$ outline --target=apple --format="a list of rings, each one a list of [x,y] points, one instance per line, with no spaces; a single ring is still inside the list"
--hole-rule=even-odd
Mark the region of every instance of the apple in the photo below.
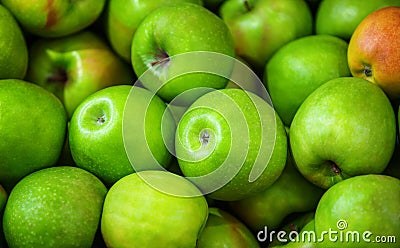
[[[61,99],[70,118],[78,105],[89,95],[99,90],[112,85],[121,84],[133,84],[133,72],[129,65],[122,61],[98,35],[89,31],[84,31],[79,33],[64,37],[51,39],[45,38],[37,40],[30,46],[29,53],[29,64],[26,79],[39,85],[45,88],[53,93]]]
[[[397,0],[376,0],[358,1],[336,0],[322,0],[320,3],[316,12],[315,29],[316,34],[327,34],[336,36],[348,41],[349,41],[356,28],[363,19],[371,13],[381,8],[391,6],[400,6],[400,2]]]
[[[19,25],[10,11],[0,4],[0,26],[2,27],[0,30],[0,48],[2,52],[0,54],[0,79],[23,79],[25,76],[28,64],[28,53],[26,41],[21,29]]]
[[[85,169],[97,176],[109,187],[121,178],[143,167],[156,169],[160,165],[167,168],[172,158],[167,146],[171,147],[174,140],[175,122],[172,116],[166,109],[166,105],[162,100],[145,89],[134,86],[124,85],[117,85],[100,90],[86,98],[78,107],[71,119],[69,127],[69,144],[72,157],[78,167]],[[164,144],[164,140],[171,145]]]
[[[302,213],[315,210],[319,200],[323,193],[322,189],[312,184],[301,175],[295,167],[292,156],[289,151],[285,168],[281,175],[274,184],[257,194],[239,201],[235,201],[229,202],[229,209],[237,216],[248,226],[255,232],[263,230],[266,225],[271,230],[279,228],[283,221],[291,215],[298,213]]]
[[[234,45],[231,33],[225,23],[216,15],[202,6],[190,3],[178,3],[159,7],[148,15],[141,23],[136,31],[132,41],[131,56],[133,69],[140,80],[145,87],[158,95],[167,102],[171,101],[180,94],[191,89],[208,88],[224,88],[229,81],[224,75],[229,75],[233,66],[233,60],[228,58],[234,57]],[[185,104],[190,103],[205,92],[199,90],[186,97]],[[222,76],[210,73],[203,67],[216,68],[226,73]],[[218,60],[218,56],[223,58],[228,57],[225,61]]]
[[[259,248],[260,246],[254,236],[248,228],[241,222],[236,218],[230,214],[230,213],[218,208],[213,207],[209,209],[209,215],[205,226],[201,233],[195,248],[221,247],[240,248]]]
[[[318,186],[326,189],[343,180],[353,176],[374,173],[382,173],[386,167],[393,153],[396,140],[396,123],[394,111],[389,100],[383,91],[376,85],[366,80],[353,77],[343,77],[330,80],[311,93],[298,110],[294,118],[289,132],[290,140],[290,145],[295,163],[300,172],[310,181]]]
[[[294,40],[288,43],[279,49],[271,58],[266,65],[264,72],[264,83],[268,89],[270,96],[275,108],[285,125],[289,127],[297,110],[310,93],[328,80],[340,77],[351,76],[347,61],[347,42],[337,37],[329,35],[311,35]]]
[[[183,247],[195,247],[198,238],[206,223],[208,215],[208,208],[206,200],[199,190],[191,183],[183,177],[168,172],[156,170],[148,170],[131,174],[124,177],[114,184],[108,192],[104,203],[101,221],[101,230],[107,247],[156,247],[161,246],[166,248]]]
[[[400,96],[400,71],[397,66],[400,62],[400,45],[398,41],[400,38],[400,7],[393,6],[379,9],[368,15],[357,27],[350,40],[348,50],[348,63],[353,76],[363,78],[375,83],[381,87],[391,99],[398,99]]]
[[[65,36],[82,30],[93,24],[100,15],[106,2],[105,0],[85,0],[81,1],[51,0],[37,0],[33,1],[17,0],[2,0],[3,5],[10,10],[23,28],[34,35],[46,37],[58,37]]]
[[[125,0],[110,0],[105,8],[105,26],[106,34],[112,47],[116,52],[119,55],[126,61],[130,63],[131,61],[131,46],[133,37],[137,28],[142,20],[150,13],[157,8],[164,5],[182,2],[189,2],[202,5],[202,0],[166,0],[162,1],[154,0],[143,0],[139,1]]]
[[[227,24],[232,33],[235,43],[236,54],[249,62],[256,71],[263,69],[266,63],[273,53],[283,45],[290,41],[312,33],[313,25],[312,14],[310,9],[306,2],[302,0],[298,1],[286,0],[277,1],[273,0],[227,0],[222,5],[219,12],[221,17]]]
[[[184,114],[178,125],[175,138],[175,150],[182,173],[200,188],[204,194],[213,199],[227,201],[244,199],[267,188],[275,182],[284,169],[287,153],[287,139],[283,124],[274,110],[264,99],[250,92],[239,89],[224,89],[211,91],[197,99]]]
[[[294,217],[291,220],[284,224],[284,226],[274,232],[270,231],[270,235],[273,237],[266,237],[264,233],[257,234],[262,240],[268,238],[273,238],[272,242],[269,243],[268,248],[276,248],[280,247],[291,248],[316,248],[316,240],[314,240],[314,236],[312,236],[315,231],[314,225],[315,223],[314,219],[315,215],[314,211],[310,212],[304,213]],[[281,232],[286,235],[280,236],[278,233]]]
[[[32,173],[23,178],[12,190],[10,194],[4,211],[3,222],[4,233],[9,247],[91,247],[94,237],[100,221],[103,202],[105,198],[107,190],[100,180],[88,172],[76,167],[61,166],[43,169]]]
[[[8,190],[12,188],[21,178],[36,170],[51,166],[58,160],[64,143],[67,126],[67,116],[64,107],[57,97],[41,87],[31,83],[17,79],[4,79],[0,81],[0,129],[1,137],[0,146],[0,183]]]
[[[400,220],[399,222],[400,211],[399,207],[400,201],[400,180],[389,176],[373,174],[356,176],[345,180],[336,184],[327,190],[320,200],[315,213],[315,231],[320,237],[316,247],[338,247],[338,243],[342,247],[398,247],[397,240],[400,236]],[[326,233],[322,239],[321,236],[322,232],[330,232],[331,234]]]

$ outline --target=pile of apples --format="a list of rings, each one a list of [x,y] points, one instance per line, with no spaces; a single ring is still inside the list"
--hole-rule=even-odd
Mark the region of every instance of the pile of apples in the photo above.
[[[0,0],[0,222],[0,247],[315,247],[400,247],[400,163],[398,139],[400,85],[400,4],[399,0],[373,0],[359,1],[337,0],[84,0],[78,1],[56,0]]]

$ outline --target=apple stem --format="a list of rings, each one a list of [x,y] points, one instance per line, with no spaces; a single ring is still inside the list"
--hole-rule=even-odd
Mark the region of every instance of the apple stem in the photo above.
[[[151,66],[153,67],[154,66],[168,62],[170,60],[169,57],[169,56],[165,51],[161,50],[160,50],[159,54],[156,57],[158,60],[151,62]]]
[[[336,175],[340,174],[341,172],[340,168],[332,161],[330,161],[330,165],[333,171]]]
[[[47,77],[46,81],[49,83],[59,83],[63,84],[67,83],[68,79],[68,76],[66,71],[62,69],[58,69],[57,72],[48,77]]]
[[[248,13],[249,11],[250,13],[251,9],[249,2],[246,0],[244,2],[245,9],[246,9]]]

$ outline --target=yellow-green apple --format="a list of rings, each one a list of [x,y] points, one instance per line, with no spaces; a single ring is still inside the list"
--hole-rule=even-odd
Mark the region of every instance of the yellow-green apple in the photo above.
[[[312,35],[297,39],[288,43],[282,47],[271,57],[266,66],[264,72],[264,83],[268,89],[273,104],[275,109],[281,118],[285,125],[290,126],[294,116],[301,103],[306,99],[308,95],[321,85],[327,81],[338,77],[351,76],[347,61],[347,53],[348,43],[338,37],[327,35]]]
[[[51,166],[57,161],[61,153],[64,143],[67,127],[67,114],[62,104],[58,98],[51,93],[39,86],[28,82],[16,79],[2,79],[0,82],[0,131],[1,138],[0,145],[0,183],[8,190],[12,188],[21,178],[36,170]]]
[[[201,5],[203,1],[199,0],[166,0],[162,1],[156,0],[143,0],[139,1],[129,0],[109,0],[105,9],[105,25],[106,34],[112,47],[116,52],[120,56],[130,63],[131,61],[131,46],[133,37],[137,28],[142,20],[150,13],[157,8],[164,5],[182,2],[189,2]]]
[[[255,232],[262,231],[266,225],[270,230],[274,230],[281,225],[285,218],[293,214],[313,211],[316,207],[320,198],[323,193],[322,189],[314,185],[307,180],[299,173],[294,164],[293,159],[289,151],[285,169],[275,183],[261,192],[252,196],[239,201],[233,201],[229,202],[229,206],[232,212],[237,216],[248,226]]]
[[[100,222],[103,203],[107,190],[103,183],[92,174],[80,168],[65,166],[58,166],[40,170],[26,176],[13,188],[9,196],[5,209],[3,219],[3,225],[5,237],[9,247],[30,247],[34,248],[45,247],[58,247],[62,248],[73,247],[91,248],[91,247]]]
[[[28,51],[26,42],[25,38],[21,29],[14,17],[7,8],[0,4],[0,26],[2,27],[0,30],[0,47],[1,51],[0,56],[0,79],[23,79],[26,73],[28,64]]]
[[[131,67],[116,55],[101,37],[90,31],[85,31],[79,33],[59,38],[43,38],[35,41],[29,49],[29,64],[26,79],[39,85],[50,91],[60,98],[64,105],[70,118],[78,105],[89,95],[99,90],[112,85],[121,84],[133,84],[134,75]]]
[[[278,1],[274,0],[229,0],[224,2],[220,8],[220,15],[227,24],[234,38],[236,54],[242,57],[252,65],[257,70],[262,70],[271,55],[280,47],[290,41],[312,33],[313,21],[311,10],[305,1],[301,0],[282,0]]]
[[[396,123],[394,111],[389,100],[380,87],[366,80],[354,77],[342,77],[328,81],[311,93],[299,108],[294,118],[289,131],[291,149],[296,166],[303,175],[314,184],[323,188],[328,188],[341,181],[354,176],[375,173],[382,173],[388,164],[394,150],[396,139]]]
[[[316,13],[315,24],[315,30],[316,34],[327,34],[336,36],[348,41],[349,41],[353,33],[358,25],[367,15],[381,8],[391,6],[400,6],[400,2],[397,0],[371,0],[359,1],[337,0],[324,0],[319,3]]]
[[[184,178],[169,172],[152,170],[147,170],[128,175],[119,180],[112,186],[107,194],[104,204],[101,222],[101,230],[107,247],[156,247],[161,246],[166,248],[185,247],[196,247],[197,240],[206,223],[208,215],[208,206],[204,197],[198,189],[190,182]]]
[[[382,8],[369,14],[357,27],[350,40],[348,50],[348,63],[353,76],[363,78],[375,83],[381,87],[391,99],[398,99],[400,96],[400,71],[399,67],[400,59],[400,28],[400,7],[392,6],[390,7]]]
[[[166,104],[158,97],[153,95],[150,91],[136,86],[119,85],[109,87],[98,91],[86,98],[78,107],[71,119],[69,127],[69,143],[72,157],[78,167],[88,170],[101,179],[109,187],[122,177],[134,172],[136,168],[156,168],[159,164],[166,168],[169,164],[172,156],[164,142],[168,142],[170,148],[174,142],[175,121],[166,108]]]
[[[244,199],[267,188],[277,180],[284,168],[287,155],[287,137],[282,122],[271,106],[262,98],[245,90],[237,89],[221,89],[207,93],[196,100],[183,115],[178,124],[175,139],[175,150],[182,173],[198,186],[209,197],[213,199],[228,201]]]
[[[400,223],[399,219],[400,213],[400,179],[388,176],[375,174],[369,175],[362,175],[347,179],[334,185],[325,192],[318,204],[315,214],[315,231],[319,239],[317,243],[318,248],[327,248],[339,247],[394,247],[398,247],[398,239],[400,236]]]
[[[2,0],[2,4],[9,9],[24,29],[29,32],[36,35],[46,37],[59,37],[71,34],[82,30],[91,25],[100,15],[107,0],[83,0],[79,1],[57,0],[37,0],[33,1],[15,0]]]
[[[201,233],[199,238],[197,242],[196,248],[220,247],[221,248],[225,247],[236,248],[259,248],[260,246],[252,232],[248,228],[248,227],[228,212],[216,207],[210,207],[209,210],[209,215],[205,226]]]
[[[217,54],[234,57],[234,45],[232,36],[226,24],[216,15],[204,7],[190,3],[178,3],[159,7],[148,15],[141,23],[136,31],[132,41],[131,54],[132,65],[136,74],[139,78],[148,71],[149,76],[143,77],[141,81],[145,87],[156,93],[166,101],[170,101],[183,92],[202,87],[220,89],[226,86],[228,79],[222,76],[195,70],[201,70],[201,66],[207,66],[220,69],[230,73],[233,66],[233,59],[224,64],[217,60],[213,60],[212,55]],[[212,57],[205,61],[200,56],[206,52]],[[184,56],[189,52],[194,56]],[[196,92],[198,96],[205,92]],[[192,102],[192,97],[185,102]]]

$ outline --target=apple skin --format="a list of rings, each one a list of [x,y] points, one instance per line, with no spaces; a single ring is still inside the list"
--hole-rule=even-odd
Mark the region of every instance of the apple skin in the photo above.
[[[230,201],[243,199],[261,191],[273,184],[278,179],[284,168],[287,155],[287,137],[282,123],[271,106],[261,98],[254,94],[240,89],[223,89],[209,92],[195,101],[184,114],[178,125],[175,138],[175,150],[179,165],[184,175],[189,178],[209,197],[217,200]],[[253,172],[258,174],[257,178],[250,179]]]
[[[26,41],[21,29],[19,25],[10,11],[0,4],[0,26],[2,27],[0,31],[0,48],[2,52],[0,54],[0,79],[23,79],[26,73],[28,64],[28,51]]]
[[[130,63],[131,61],[131,46],[133,37],[137,28],[142,20],[150,13],[157,8],[164,5],[182,2],[190,2],[196,4],[202,5],[202,0],[166,0],[162,1],[154,0],[143,0],[139,1],[127,0],[110,0],[106,6],[105,11],[106,33],[112,47],[116,52],[119,55],[126,61]]]
[[[296,216],[282,227],[275,232],[283,231],[287,234],[284,238],[287,242],[284,240],[279,240],[277,236],[273,237],[275,238],[270,244],[269,242],[268,248],[273,248],[271,247],[278,248],[316,248],[316,243],[312,240],[308,240],[308,236],[305,236],[304,232],[308,232],[315,231],[314,225],[315,221],[314,219],[315,215],[314,211],[300,214],[301,215]],[[299,239],[294,241],[290,240],[289,236],[291,232],[296,232],[299,234],[296,238],[291,236],[291,238],[295,238]]]
[[[29,49],[29,64],[26,79],[39,85],[45,88],[60,98],[64,105],[70,118],[78,105],[87,97],[91,94],[99,90],[113,85],[122,84],[133,84],[134,75],[132,70],[129,65],[122,61],[100,37],[89,31],[86,31],[64,37],[51,39],[45,38],[37,40]]]
[[[329,35],[311,35],[297,39],[286,44],[282,47],[273,55],[265,66],[264,75],[264,83],[268,89],[275,108],[285,125],[290,126],[294,116],[301,104],[311,92],[327,81],[338,77],[351,76],[347,61],[347,53],[348,43],[337,37]]]
[[[0,24],[1,28],[0,33],[0,48],[2,52],[0,54],[0,79],[22,79],[25,77],[26,71],[28,67],[28,50],[24,35],[19,25],[10,11],[0,4]]]
[[[270,229],[277,229],[287,217],[292,214],[302,212],[313,211],[316,207],[320,198],[323,193],[322,189],[314,185],[304,178],[296,169],[291,155],[289,150],[285,169],[275,183],[261,192],[243,200],[229,202],[229,206],[232,212],[242,220],[248,226],[255,232],[262,230],[266,226]]]
[[[330,80],[311,93],[300,107],[294,118],[289,132],[290,140],[290,145],[295,163],[300,172],[310,181],[318,186],[327,189],[336,183],[352,176],[374,173],[382,173],[389,162],[394,150],[396,139],[396,123],[394,111],[388,98],[378,86],[366,80],[353,77],[343,77]]]
[[[257,241],[254,236],[248,228],[241,222],[236,218],[230,214],[230,213],[218,208],[213,207],[209,209],[209,215],[205,226],[201,233],[196,245],[196,248],[206,248],[210,247],[221,248],[225,247],[236,248],[258,248],[260,247]]]
[[[188,90],[203,87],[220,89],[225,87],[229,79],[209,73],[191,73],[180,76],[175,74],[177,70],[180,71],[190,65],[187,60],[173,59],[178,55],[190,52],[209,52],[223,54],[234,58],[234,45],[232,36],[226,24],[216,15],[202,6],[190,3],[178,3],[160,7],[149,14],[140,24],[133,38],[131,50],[131,56],[133,68],[137,76],[141,77],[147,70],[159,80],[156,84],[154,80],[141,81],[145,87],[156,93],[164,100],[168,102],[172,100],[180,94]],[[212,61],[216,67],[223,67],[219,61]],[[227,66],[226,70],[230,72],[233,66],[233,59],[232,64]],[[190,97],[186,102],[192,102],[194,98]],[[178,77],[172,79],[168,81],[173,75]]]
[[[148,169],[160,164],[164,167],[168,167],[172,157],[163,141],[173,143],[175,127],[175,121],[168,111],[165,115],[166,106],[162,100],[151,94],[148,90],[134,86],[120,85],[103,89],[91,95],[80,104],[71,119],[69,127],[69,143],[72,157],[78,167],[85,169],[97,176],[109,187],[121,178],[136,171],[133,162]],[[128,126],[129,136],[123,132],[123,125]],[[124,122],[124,115],[127,115],[131,122]],[[134,98],[130,96],[131,90],[135,91]],[[163,133],[161,126],[169,131]],[[125,106],[130,109],[125,111]],[[150,102],[149,108],[145,109]],[[127,103],[129,96],[131,100]],[[133,119],[128,116],[135,116]],[[135,157],[132,161],[130,157]]]
[[[58,166],[39,170],[23,178],[12,190],[9,196],[5,209],[3,219],[3,224],[5,236],[9,247],[61,247],[85,247],[90,248],[100,221],[103,202],[106,196],[107,190],[103,183],[93,175],[82,169],[74,167],[64,166]]]
[[[185,247],[195,247],[197,239],[206,224],[208,213],[208,206],[204,197],[194,185],[184,178],[169,172],[161,171],[147,170],[125,176],[113,185],[110,189],[105,199],[104,204],[101,222],[101,230],[107,247],[157,247],[161,246],[166,248]],[[168,194],[169,190],[177,191],[177,195]],[[190,197],[187,196],[192,194],[198,196]]]
[[[279,1],[271,0],[261,0],[257,1],[249,0],[229,0],[224,2],[220,8],[220,16],[226,22],[234,37],[236,54],[249,62],[256,71],[263,69],[266,63],[273,53],[283,45],[290,41],[300,37],[312,34],[313,25],[312,14],[306,2],[302,0],[300,1],[283,0]]]
[[[400,98],[400,70],[397,68],[400,63],[400,32],[400,7],[392,6],[379,9],[369,14],[357,27],[350,40],[348,50],[348,63],[353,76],[363,78],[379,85],[391,99],[396,99]]]
[[[342,227],[347,227],[342,230],[343,234],[343,241],[331,242],[326,234],[323,242],[317,242],[317,248],[333,247],[337,247],[340,242],[340,247],[398,247],[397,243],[386,243],[374,242],[375,236],[396,236],[396,241],[400,236],[400,220],[399,222],[400,211],[399,207],[400,201],[400,180],[389,176],[373,174],[368,175],[363,175],[350,178],[336,184],[327,190],[320,200],[315,213],[315,228],[316,234],[331,230],[340,232],[338,220],[346,221]],[[357,231],[360,236],[360,242],[346,242],[345,238],[346,232]],[[373,236],[370,236],[371,242],[365,242],[362,236],[365,231],[371,232]]]
[[[34,171],[51,166],[57,161],[61,153],[64,143],[67,127],[67,117],[65,109],[59,99],[49,92],[37,85],[24,81],[16,79],[4,79],[0,81],[0,132],[2,138],[0,144],[0,183],[8,190],[12,188],[21,178]]]
[[[59,37],[68,35],[82,30],[92,24],[100,15],[105,5],[106,0],[90,0],[76,1],[54,0],[37,0],[33,1],[15,0],[2,0],[2,4],[11,11],[22,27],[27,31],[38,36],[47,37]]]
[[[316,34],[327,34],[336,36],[348,41],[349,41],[356,28],[363,19],[371,13],[381,8],[391,6],[400,6],[399,0],[374,0],[358,1],[336,0],[325,0],[320,3],[316,12],[315,25],[315,30]]]

